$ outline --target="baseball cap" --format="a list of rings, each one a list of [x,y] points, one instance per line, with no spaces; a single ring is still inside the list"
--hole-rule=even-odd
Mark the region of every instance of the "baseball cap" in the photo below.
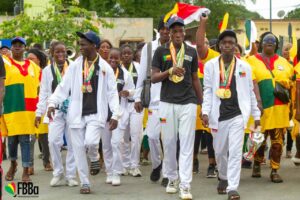
[[[81,38],[83,38],[94,44],[98,47],[100,44],[100,38],[96,33],[92,31],[89,31],[85,33],[80,32],[76,32],[77,35]]]
[[[11,40],[11,44],[18,42],[22,43],[23,44],[26,46],[26,40],[24,38],[17,36],[19,37],[16,37]]]
[[[237,37],[235,32],[233,30],[227,29],[225,30],[219,35],[218,40],[219,41],[221,41],[224,37],[229,36],[235,38],[236,42],[237,41]]]
[[[184,20],[181,18],[177,16],[173,17],[168,20],[168,25],[169,29],[176,24],[182,26],[184,26]]]

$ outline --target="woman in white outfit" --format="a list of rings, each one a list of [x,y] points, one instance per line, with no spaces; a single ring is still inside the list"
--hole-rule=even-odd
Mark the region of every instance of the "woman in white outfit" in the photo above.
[[[125,175],[128,173],[135,177],[141,177],[141,172],[139,168],[140,156],[141,140],[143,128],[142,126],[143,118],[143,112],[139,113],[135,111],[134,104],[134,99],[129,97],[128,101],[128,105],[125,113],[128,117],[127,116],[128,125],[126,130],[124,134],[123,165],[125,169]],[[137,80],[139,75],[141,71],[140,65],[136,62],[133,61],[133,51],[129,45],[123,45],[121,48],[121,55],[122,67],[126,68],[133,79],[134,85],[134,89],[136,89]],[[131,141],[131,146],[130,144]]]
[[[106,182],[108,184],[113,184],[111,185],[116,186],[121,185],[120,176],[123,172],[122,158],[120,146],[122,140],[124,136],[124,132],[128,124],[127,115],[123,115],[124,112],[128,104],[128,98],[134,96],[134,87],[133,80],[126,69],[121,67],[120,62],[120,49],[112,49],[110,53],[109,59],[109,63],[113,69],[117,82],[117,87],[119,95],[120,101],[120,111],[121,117],[119,120],[118,128],[112,131],[109,130],[109,124],[107,123],[102,137],[102,144],[104,160],[106,168],[107,177]],[[109,121],[112,113],[109,109],[109,115],[107,121]]]
[[[49,148],[54,169],[53,173],[53,177],[50,183],[50,186],[58,186],[64,184],[64,178],[69,186],[77,186],[78,182],[75,180],[76,176],[76,169],[75,160],[71,143],[69,137],[68,125],[66,120],[68,104],[68,98],[63,103],[56,107],[56,114],[53,120],[49,124],[49,132],[48,136],[49,144]],[[52,53],[53,59],[50,64],[43,70],[42,75],[40,88],[39,101],[37,105],[36,116],[36,122],[39,123],[41,122],[41,117],[46,113],[47,105],[47,100],[52,94],[55,90],[57,86],[61,81],[63,76],[68,68],[69,63],[66,59],[66,48],[63,42],[55,42],[52,47]],[[63,145],[63,135],[65,134],[68,145],[68,149],[66,159],[66,171],[65,178],[64,175],[64,170],[61,153],[61,148]]]

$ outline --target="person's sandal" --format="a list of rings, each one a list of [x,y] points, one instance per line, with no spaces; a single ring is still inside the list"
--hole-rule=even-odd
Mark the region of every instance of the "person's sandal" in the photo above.
[[[8,181],[13,181],[14,179],[15,174],[17,171],[17,163],[14,165],[11,164],[11,165],[5,177],[5,180]]]
[[[96,162],[91,162],[90,167],[90,174],[93,176],[97,175],[100,171],[100,165],[99,161],[94,161]]]
[[[229,191],[228,194],[228,200],[240,200],[240,196],[238,192],[234,190],[233,191]]]
[[[90,194],[91,193],[90,188],[90,186],[86,184],[83,184],[80,190],[80,194]]]
[[[270,175],[270,178],[273,183],[282,183],[283,181],[283,180],[277,172],[272,171]]]
[[[226,194],[227,193],[226,190],[228,185],[228,181],[226,180],[219,179],[219,183],[217,189],[218,194]]]
[[[33,167],[29,167],[28,170],[28,175],[34,175],[34,168]]]
[[[53,169],[50,163],[48,163],[44,166],[44,170],[47,171],[53,171]]]

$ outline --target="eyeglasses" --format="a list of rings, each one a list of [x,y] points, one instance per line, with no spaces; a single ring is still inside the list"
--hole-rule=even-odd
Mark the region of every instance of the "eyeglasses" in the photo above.
[[[273,37],[267,37],[263,39],[263,44],[272,44],[276,45],[276,39]]]

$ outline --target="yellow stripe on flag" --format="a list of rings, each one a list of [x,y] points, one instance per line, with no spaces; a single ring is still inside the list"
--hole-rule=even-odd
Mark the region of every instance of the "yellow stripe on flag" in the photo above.
[[[294,32],[292,32],[292,48],[290,50],[290,56],[291,60],[294,60],[295,56],[296,58],[297,52],[297,40]]]
[[[225,30],[227,29],[228,21],[229,17],[229,13],[227,12],[226,12],[223,19],[221,28],[220,29],[220,33],[221,33]]]
[[[165,15],[164,20],[165,24],[167,22],[170,17],[174,14],[175,14],[179,11],[178,4],[179,3],[176,3],[173,9]]]

